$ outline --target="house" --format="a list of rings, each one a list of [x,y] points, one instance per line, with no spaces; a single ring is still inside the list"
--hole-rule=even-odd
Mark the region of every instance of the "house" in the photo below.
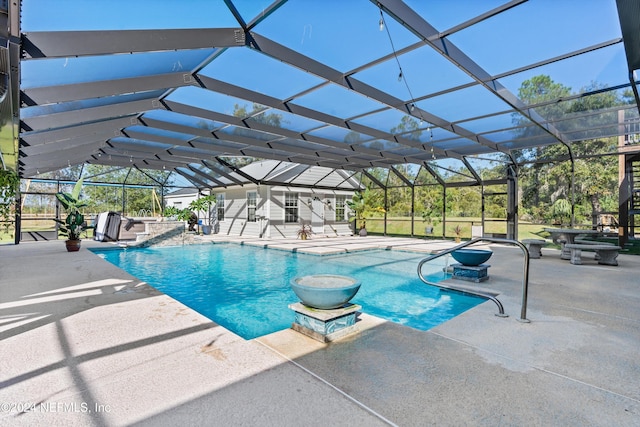
[[[165,206],[173,206],[179,209],[183,209],[188,207],[191,202],[197,198],[198,192],[197,188],[182,188],[164,196]]]
[[[217,203],[214,214],[214,232],[230,235],[241,235],[263,237],[295,237],[302,223],[311,225],[314,235],[343,235],[352,233],[348,207],[346,203],[360,187],[358,181],[347,172],[324,167],[303,165],[273,160],[264,160],[247,165],[232,174],[235,180],[231,180],[223,177],[215,178],[225,185],[210,189],[216,195]],[[167,206],[175,206],[181,209],[188,206],[198,195],[197,189],[181,189],[164,197]],[[204,218],[203,225],[207,222],[207,214],[199,211],[199,217]]]

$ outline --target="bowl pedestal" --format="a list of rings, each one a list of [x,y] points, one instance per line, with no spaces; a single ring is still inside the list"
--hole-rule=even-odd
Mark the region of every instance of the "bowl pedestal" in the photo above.
[[[289,308],[295,312],[295,320],[291,328],[318,341],[326,343],[336,340],[356,331],[356,320],[357,313],[362,307],[348,302],[355,296],[361,285],[359,281],[351,277],[328,274],[313,275],[298,277],[291,280],[291,286],[296,295],[300,298],[301,302],[289,305]]]
[[[485,281],[489,279],[488,268],[491,266],[487,264],[481,264],[477,266],[470,266],[459,263],[452,265],[453,271],[452,279],[456,279],[469,281],[476,282],[476,283]]]
[[[292,325],[292,329],[323,343],[331,342],[357,331],[356,321],[357,313],[361,308],[360,305],[348,303],[342,307],[333,309],[319,309],[308,306],[298,302],[299,303],[289,304],[289,308],[295,312],[295,320]]]

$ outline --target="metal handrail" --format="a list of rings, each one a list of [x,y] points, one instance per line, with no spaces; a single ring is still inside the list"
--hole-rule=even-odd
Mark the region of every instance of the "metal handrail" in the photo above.
[[[526,323],[530,322],[526,317],[528,289],[529,271],[529,251],[522,243],[516,240],[498,238],[478,237],[430,256],[420,261],[417,268],[418,276],[424,283],[446,289],[473,294],[479,296],[489,299],[498,305],[499,312],[495,316],[504,317],[509,317],[504,313],[504,309],[500,301],[492,295],[466,288],[460,288],[453,285],[445,284],[441,282],[437,283],[426,280],[422,273],[422,268],[425,263],[450,253],[454,251],[474,244],[478,242],[485,242],[509,244],[518,246],[524,251],[524,263],[523,278],[522,297],[521,316],[518,320]]]

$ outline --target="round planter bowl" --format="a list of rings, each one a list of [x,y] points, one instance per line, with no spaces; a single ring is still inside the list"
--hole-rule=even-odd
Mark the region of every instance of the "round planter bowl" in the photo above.
[[[492,251],[488,250],[470,249],[459,249],[452,252],[451,254],[455,260],[462,264],[466,266],[477,266],[487,261],[492,255]]]
[[[312,275],[293,278],[290,283],[293,290],[304,305],[319,309],[332,309],[339,308],[343,306],[356,295],[361,285],[359,281],[353,278],[344,276],[325,274],[327,275]]]
[[[75,252],[80,250],[81,244],[81,240],[66,240],[65,242],[67,251],[70,252]]]

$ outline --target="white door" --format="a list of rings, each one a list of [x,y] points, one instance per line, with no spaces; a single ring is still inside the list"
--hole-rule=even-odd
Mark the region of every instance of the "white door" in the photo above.
[[[321,197],[319,196],[313,198],[312,203],[311,222],[311,226],[314,233],[324,234],[324,204]]]

